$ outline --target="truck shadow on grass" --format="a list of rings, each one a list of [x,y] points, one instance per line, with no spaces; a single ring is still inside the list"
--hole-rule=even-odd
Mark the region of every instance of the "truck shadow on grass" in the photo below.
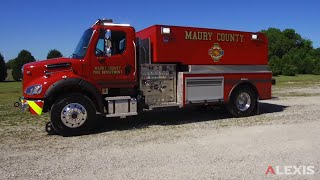
[[[181,109],[171,109],[164,111],[160,111],[146,112],[138,116],[128,117],[123,119],[115,118],[107,118],[109,119],[99,118],[98,123],[96,130],[94,130],[93,134],[116,130],[122,131],[123,130],[137,129],[148,128],[149,126],[158,125],[166,126],[175,125],[187,124],[199,122],[212,121],[221,120],[231,118],[233,118],[228,112],[224,106],[216,107],[207,107],[202,106],[198,107],[189,108]],[[266,103],[262,102],[260,105],[260,110],[259,115],[264,114],[281,112],[285,110],[288,106],[284,106],[275,104]]]

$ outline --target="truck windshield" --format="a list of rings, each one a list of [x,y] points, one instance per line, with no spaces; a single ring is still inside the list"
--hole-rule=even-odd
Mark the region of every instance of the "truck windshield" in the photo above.
[[[72,56],[72,58],[83,58],[85,56],[89,43],[91,37],[93,32],[93,29],[89,28],[91,29],[86,30],[83,34],[74,52]]]

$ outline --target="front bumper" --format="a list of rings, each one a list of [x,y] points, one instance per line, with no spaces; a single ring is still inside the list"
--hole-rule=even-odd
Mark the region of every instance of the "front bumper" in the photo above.
[[[21,109],[23,112],[28,111],[32,114],[39,115],[41,115],[43,110],[44,102],[44,100],[28,100],[23,98],[25,97],[21,97],[20,99],[21,103]]]

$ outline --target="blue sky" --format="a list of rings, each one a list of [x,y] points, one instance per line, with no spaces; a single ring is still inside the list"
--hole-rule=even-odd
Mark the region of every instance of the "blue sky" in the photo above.
[[[282,29],[289,28],[293,28],[304,37],[310,39],[314,42],[314,47],[320,47],[320,2],[317,0],[282,0],[265,0],[261,1],[257,0],[244,0],[240,1],[234,0],[218,0],[204,1],[200,0],[170,1],[165,0],[149,1],[136,1],[86,0],[69,1],[67,0],[19,0],[2,0],[0,3],[0,17],[1,21],[0,32],[0,51],[6,61],[16,57],[20,50],[25,49],[30,51],[37,60],[41,60],[45,59],[47,54],[50,49],[58,49],[67,57],[72,53],[83,31],[89,27],[99,18],[111,18],[118,23],[129,23],[138,30],[156,24],[181,25],[222,29],[227,29],[249,31],[258,31],[272,27],[276,27]]]

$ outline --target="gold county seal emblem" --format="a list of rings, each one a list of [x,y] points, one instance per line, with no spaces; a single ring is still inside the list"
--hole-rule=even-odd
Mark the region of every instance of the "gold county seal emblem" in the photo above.
[[[224,50],[220,47],[218,43],[216,43],[209,49],[208,53],[210,57],[215,61],[213,62],[218,62],[224,54]]]

